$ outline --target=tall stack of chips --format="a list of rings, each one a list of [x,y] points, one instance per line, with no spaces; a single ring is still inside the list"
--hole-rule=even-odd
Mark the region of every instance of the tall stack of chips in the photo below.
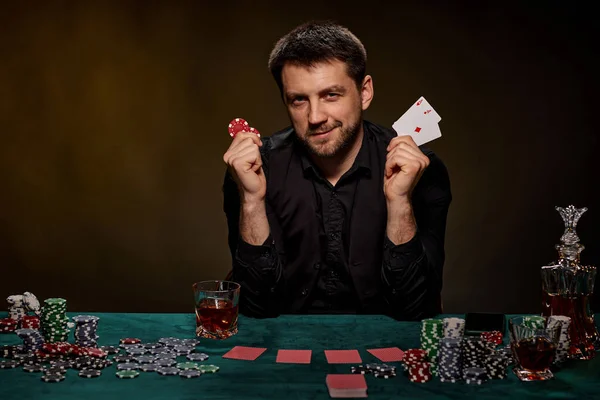
[[[75,332],[75,340],[76,344],[82,347],[97,347],[97,340],[100,336],[97,336],[98,317],[89,315],[79,315],[73,317],[73,321],[76,323]]]
[[[443,318],[443,337],[448,338],[462,338],[464,335],[465,323],[465,319],[459,318]]]
[[[455,383],[462,378],[461,345],[462,339],[460,338],[447,337],[440,340],[438,364],[437,373],[440,381]]]
[[[463,375],[464,379],[467,384],[475,384],[480,385],[486,381],[487,377],[486,378],[487,373],[485,368],[474,367],[464,368]]]
[[[474,336],[465,336],[462,341],[462,359],[463,369],[470,368],[480,368],[484,367],[485,361],[488,355],[492,353],[493,349],[480,337]]]
[[[8,313],[10,318],[18,322],[22,317],[26,315],[26,310],[25,305],[23,299],[23,295],[11,295],[6,299],[8,304]]]
[[[508,359],[504,355],[499,353],[495,353],[487,356],[485,363],[486,374],[489,379],[505,379],[507,376]]]
[[[46,342],[66,342],[70,331],[67,326],[68,318],[66,315],[66,300],[61,298],[50,298],[45,300],[41,315],[41,326]]]
[[[548,322],[547,327],[552,328],[559,327],[560,331],[560,336],[555,355],[554,364],[560,364],[564,362],[568,359],[569,355],[570,343],[569,330],[571,323],[571,318],[567,316],[555,315],[548,317]]]
[[[443,319],[424,319],[422,322],[422,327],[420,339],[421,343],[421,348],[426,351],[429,360],[432,364],[431,367],[431,372],[435,375],[437,371],[436,367],[437,363],[439,344],[440,339],[443,337],[444,330]]]

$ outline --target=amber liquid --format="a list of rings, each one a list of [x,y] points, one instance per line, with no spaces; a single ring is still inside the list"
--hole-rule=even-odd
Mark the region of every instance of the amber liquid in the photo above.
[[[198,336],[213,338],[226,338],[231,336],[237,332],[238,310],[238,306],[233,304],[231,301],[220,299],[206,298],[196,305],[196,316],[197,332]]]
[[[544,337],[535,337],[521,340],[515,345],[515,352],[521,367],[527,370],[535,372],[539,372],[547,370],[551,365],[555,357],[556,345]]]
[[[571,346],[569,350],[570,356],[577,359],[592,359],[595,355],[595,351],[594,344],[597,340],[597,333],[593,319],[589,312],[589,295],[578,295],[570,297],[565,296],[553,295],[543,292],[543,298],[542,302],[543,306],[542,314],[545,316],[556,315],[564,315],[570,317],[571,321],[569,329],[569,337]]]

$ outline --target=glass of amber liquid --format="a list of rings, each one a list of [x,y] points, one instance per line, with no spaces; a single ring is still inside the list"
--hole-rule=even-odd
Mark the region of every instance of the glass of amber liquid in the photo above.
[[[557,346],[560,338],[561,324],[548,329],[546,317],[539,319],[533,323],[525,317],[514,317],[509,320],[509,334],[511,347],[516,363],[513,371],[518,378],[522,381],[539,381],[552,379],[554,376],[551,371],[550,367],[555,358]]]
[[[240,285],[234,282],[226,281],[214,280],[194,283],[193,288],[195,302],[196,324],[196,335],[199,337],[215,339],[225,339],[238,333],[238,306],[240,291]]]

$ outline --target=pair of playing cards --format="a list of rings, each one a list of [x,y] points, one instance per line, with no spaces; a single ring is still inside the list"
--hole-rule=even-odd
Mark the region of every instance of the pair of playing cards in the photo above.
[[[410,135],[418,146],[420,146],[442,136],[438,123],[442,120],[440,116],[422,96],[393,124],[392,128],[396,131],[398,135]]]

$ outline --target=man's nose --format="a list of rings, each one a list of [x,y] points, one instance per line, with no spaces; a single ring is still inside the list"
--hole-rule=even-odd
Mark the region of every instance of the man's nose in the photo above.
[[[308,119],[309,124],[313,126],[317,126],[327,121],[327,116],[319,102],[315,102],[310,105]]]

